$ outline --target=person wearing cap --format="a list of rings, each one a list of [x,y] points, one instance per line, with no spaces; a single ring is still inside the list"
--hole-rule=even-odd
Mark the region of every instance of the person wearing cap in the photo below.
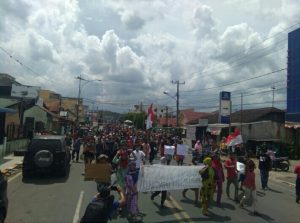
[[[161,192],[161,208],[165,208],[164,203],[167,197],[167,191],[155,191],[153,194],[152,192],[151,199],[153,201],[155,197],[159,195]],[[162,165],[166,165],[167,161],[165,157],[161,157],[160,160],[160,164]]]
[[[213,197],[215,185],[215,172],[213,168],[212,167],[212,160],[210,157],[206,157],[203,161],[205,167],[200,170],[199,173],[201,175],[202,181],[202,186],[200,191],[201,197],[202,210],[202,214],[206,216],[208,215],[208,210],[209,204]]]

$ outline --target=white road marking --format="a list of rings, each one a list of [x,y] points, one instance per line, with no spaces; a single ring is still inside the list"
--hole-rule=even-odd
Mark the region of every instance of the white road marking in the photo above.
[[[76,208],[75,214],[73,218],[73,223],[77,223],[79,221],[80,215],[79,217],[82,202],[84,193],[84,191],[81,191],[80,194]]]
[[[8,179],[8,183],[9,183],[18,177],[23,173],[21,172],[12,177]]]

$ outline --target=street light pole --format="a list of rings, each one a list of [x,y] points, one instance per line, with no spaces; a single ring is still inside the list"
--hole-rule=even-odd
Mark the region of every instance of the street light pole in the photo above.
[[[80,76],[78,76],[75,78],[79,80],[78,95],[77,102],[76,117],[76,125],[79,126],[79,110],[80,100],[82,88],[84,86],[81,86],[81,81],[86,81],[85,84],[87,84],[91,82],[100,81],[98,82],[103,81],[98,79],[92,80],[87,80],[81,77],[81,73]]]
[[[177,86],[177,90],[175,97],[168,94],[168,92],[164,91],[163,93],[169,96],[175,100],[176,100],[176,126],[179,127],[179,85],[181,84],[185,84],[185,82],[174,81],[172,79],[172,82],[170,83],[178,85]]]
[[[181,84],[185,84],[185,82],[181,82],[180,84],[179,80],[175,81],[172,80],[172,84],[176,84],[177,86],[176,101],[176,126],[179,127],[179,85]]]

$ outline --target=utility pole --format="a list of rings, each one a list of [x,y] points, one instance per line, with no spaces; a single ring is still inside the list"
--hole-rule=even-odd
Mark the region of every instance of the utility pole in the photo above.
[[[179,127],[179,85],[181,84],[185,84],[185,82],[179,82],[179,80],[175,81],[172,80],[172,84],[176,84],[177,86],[176,101],[176,126]]]
[[[273,96],[272,99],[272,109],[274,106],[274,94],[275,86],[273,86],[271,87]]]
[[[77,102],[76,117],[76,124],[78,128],[79,125],[79,106],[80,102],[81,88],[81,81],[83,80],[81,76],[81,73],[80,76],[77,77],[78,81],[79,79],[78,95]]]
[[[242,129],[243,115],[243,93],[241,93],[241,104],[240,119],[240,131],[242,135]]]
[[[166,119],[167,127],[169,127],[168,118],[169,114],[168,113],[168,106],[166,106]]]

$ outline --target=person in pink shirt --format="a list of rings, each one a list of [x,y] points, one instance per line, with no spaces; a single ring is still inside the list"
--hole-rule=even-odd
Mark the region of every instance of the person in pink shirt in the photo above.
[[[248,200],[252,198],[251,210],[252,214],[256,214],[256,204],[257,200],[256,193],[255,172],[254,171],[256,167],[255,166],[255,162],[254,164],[253,160],[249,160],[246,165],[245,176],[245,178],[243,182],[244,191],[244,195],[241,200],[240,203],[240,207],[243,208],[245,200]]]
[[[296,164],[294,169],[294,173],[297,174],[296,177],[296,187],[295,185],[296,191],[296,202],[299,203],[300,197],[300,164]]]
[[[237,164],[236,157],[234,153],[230,153],[229,156],[229,158],[225,161],[224,166],[227,170],[227,176],[226,193],[228,198],[230,198],[230,194],[229,192],[230,186],[233,182],[235,190],[234,200],[237,201],[238,201],[238,179],[237,168]]]

